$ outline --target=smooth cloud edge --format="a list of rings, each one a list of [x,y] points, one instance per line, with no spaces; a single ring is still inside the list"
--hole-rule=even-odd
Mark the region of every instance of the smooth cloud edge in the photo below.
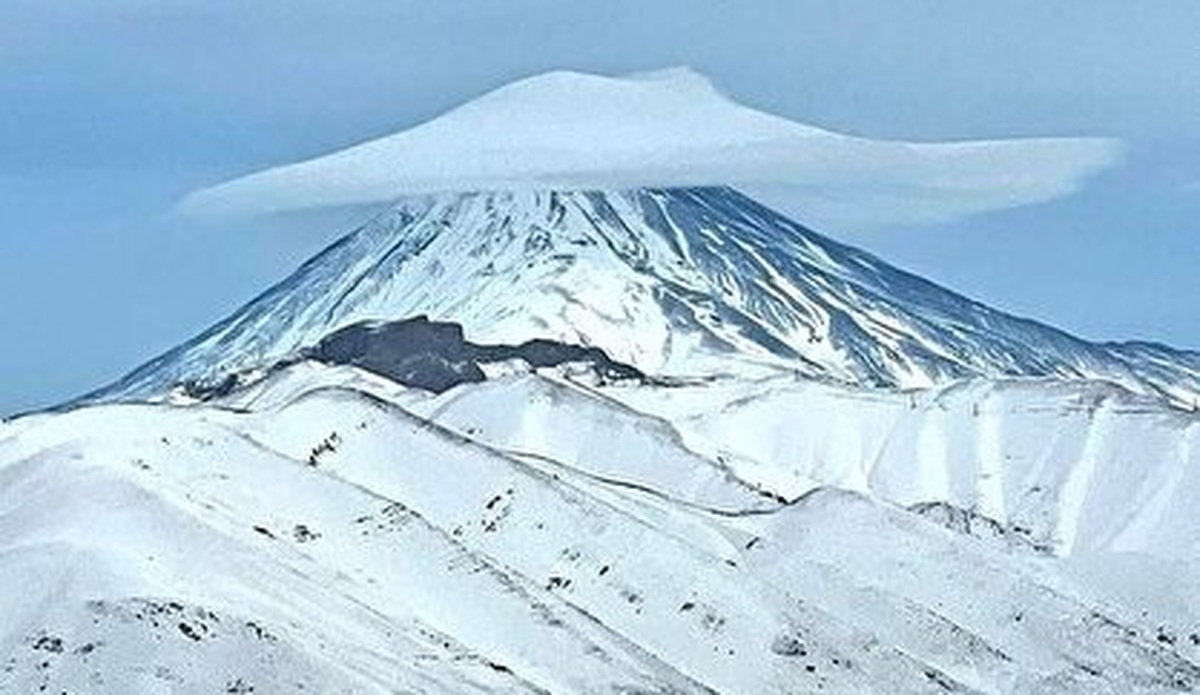
[[[399,133],[310,159],[256,172],[188,193],[176,204],[174,212],[191,218],[240,217],[348,206],[385,204],[407,196],[456,191],[535,188],[600,189],[725,185],[748,189],[765,186],[794,187],[813,199],[838,199],[842,208],[875,207],[873,211],[856,210],[854,226],[900,224],[936,224],[1001,210],[1044,203],[1078,193],[1094,176],[1123,162],[1129,147],[1119,139],[1099,137],[1043,137],[933,142],[878,140],[824,131],[728,101],[730,108],[795,126],[797,132],[772,141],[734,140],[719,149],[655,153],[652,164],[637,161],[623,166],[603,165],[613,154],[598,153],[596,166],[573,164],[571,158],[588,158],[587,151],[549,153],[565,165],[507,175],[488,174],[489,165],[522,159],[523,151],[497,149],[491,162],[485,150],[462,149],[466,161],[437,163],[407,161],[402,155],[387,163],[371,162],[365,178],[353,168],[353,154],[386,142],[393,142],[457,112],[458,108]],[[671,70],[625,77],[630,82],[671,84]],[[435,157],[440,143],[418,143],[414,156]],[[681,73],[693,84],[704,76],[686,70]],[[883,200],[907,201],[908,205],[880,205]],[[824,224],[839,224],[835,213]],[[449,155],[456,147],[442,145]],[[619,83],[623,78],[601,78]],[[714,98],[726,99],[713,89]]]

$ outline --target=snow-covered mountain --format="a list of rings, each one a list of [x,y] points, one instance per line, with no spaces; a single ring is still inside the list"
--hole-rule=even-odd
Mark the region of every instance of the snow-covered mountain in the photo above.
[[[868,693],[1167,693],[1200,689],[1200,381],[1200,355],[1146,343],[1096,344],[977,303],[819,234],[725,185],[680,185],[715,175],[730,155],[746,181],[762,162],[819,180],[833,164],[840,182],[877,175],[920,188],[961,183],[973,205],[1035,201],[1064,190],[1107,155],[1098,142],[924,146],[870,142],[803,127],[729,104],[690,74],[617,81],[559,74],[506,88],[405,134],[209,190],[196,200],[284,207],[370,200],[382,191],[415,190],[210,330],[69,407],[0,422],[0,693]],[[1010,171],[1029,152],[1067,155],[1059,170],[993,188],[987,172]],[[566,182],[600,177],[639,186],[573,187]],[[445,177],[479,185],[470,192],[440,192]]]
[[[988,308],[814,232],[727,187],[616,191],[510,191],[445,194],[408,198],[338,242],[231,317],[95,395],[94,400],[132,400],[160,396],[182,381],[215,382],[234,372],[265,368],[343,327],[366,320],[395,320],[421,315],[462,324],[470,341],[513,344],[538,337],[603,349],[612,358],[650,374],[694,377],[725,373],[760,373],[766,368],[781,368],[852,385],[917,388],[971,376],[1018,376],[1110,381],[1135,393],[1158,395],[1189,408],[1200,398],[1200,356],[1157,346],[1089,343],[1052,328]]]

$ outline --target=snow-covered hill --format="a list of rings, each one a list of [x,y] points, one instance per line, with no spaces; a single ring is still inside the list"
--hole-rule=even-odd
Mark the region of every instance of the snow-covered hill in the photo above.
[[[953,529],[954,507],[909,510],[884,500],[819,486],[788,503],[766,493],[772,476],[747,473],[774,468],[787,481],[804,453],[780,458],[742,432],[736,454],[706,454],[697,430],[732,451],[735,437],[688,416],[701,392],[646,386],[607,387],[598,392],[549,376],[514,376],[434,394],[409,390],[351,368],[300,362],[207,406],[105,405],[0,424],[0,647],[0,692],[720,692],[724,693],[863,692],[1119,693],[1188,691],[1200,683],[1195,532],[1148,525],[1146,535],[1182,543],[1173,551],[1149,541],[1127,556],[1079,543],[1062,545],[1058,556],[1006,536]],[[1031,393],[1010,398],[977,393],[921,401],[917,410],[935,415],[948,400],[948,417],[977,418],[1030,450],[1044,447],[1044,421],[1005,414],[1036,410]],[[775,414],[765,427],[803,421],[804,411],[778,408],[799,386],[764,384],[735,396],[726,411],[759,407]],[[1001,484],[1054,485],[1088,457],[1050,446],[1041,465],[1019,468]],[[1194,427],[1161,409],[1143,425],[1147,457],[1173,450],[1168,431],[1186,438]],[[876,469],[896,472],[921,463],[899,446],[877,453]],[[1105,415],[1067,417],[1073,428],[1107,430]],[[862,425],[883,419],[870,407],[842,413]],[[1109,443],[1097,433],[1089,455],[1103,459]]]
[[[204,334],[138,370],[94,398],[101,400],[143,399],[160,395],[182,381],[216,382],[232,372],[263,368],[317,342],[332,331],[365,320],[396,320],[420,315],[461,324],[472,342],[516,344],[535,337],[601,348],[612,358],[656,375],[697,376],[724,373],[762,373],[764,366],[859,385],[918,388],[970,376],[1018,376],[1108,380],[1136,393],[1158,395],[1190,409],[1200,397],[1200,356],[1156,346],[1087,343],[1055,329],[988,308],[821,235],[726,187],[610,192],[515,191],[448,194],[408,198],[306,263],[300,270]]]
[[[910,394],[839,388],[802,380],[778,378],[753,383],[731,382],[669,389],[606,389],[602,392],[631,407],[674,423],[688,447],[725,463],[738,478],[790,500],[817,485],[832,485],[865,493],[908,507],[940,501],[997,520],[1032,544],[1062,554],[1103,551],[1158,554],[1163,557],[1200,557],[1200,517],[1192,511],[1200,505],[1200,415],[1165,408],[1153,399],[1137,398],[1104,382],[1063,382],[1052,380],[973,380]]]

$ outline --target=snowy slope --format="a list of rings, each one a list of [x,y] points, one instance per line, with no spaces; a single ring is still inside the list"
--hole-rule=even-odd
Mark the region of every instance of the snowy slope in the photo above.
[[[524,191],[450,194],[409,198],[326,250],[278,285],[196,339],[146,365],[95,397],[104,400],[154,398],[184,380],[215,382],[231,372],[266,367],[342,327],[365,320],[397,320],[421,314],[462,324],[470,341],[515,344],[537,337],[602,348],[610,357],[652,374],[688,376],[761,372],[764,365],[851,384],[897,387],[923,387],[968,376],[1032,376],[1108,380],[1136,393],[1154,394],[1191,408],[1200,393],[1200,356],[1151,345],[1090,344],[1051,328],[990,309],[809,230],[727,187],[609,192]]]
[[[19,590],[0,593],[0,692],[396,692],[1031,692],[1125,693],[1186,691],[1200,682],[1200,611],[1192,569],[1146,555],[1113,583],[1111,566],[1087,565],[1079,552],[1063,558],[947,529],[937,520],[853,493],[819,488],[787,505],[761,497],[729,471],[713,476],[715,461],[686,447],[686,391],[672,391],[676,422],[644,416],[620,403],[647,389],[598,393],[538,376],[463,385],[438,397],[412,393],[351,369],[301,363],[227,398],[230,406],[105,405],[0,424],[0,581]],[[743,396],[775,408],[777,388]],[[1014,427],[1008,438],[1039,437],[1037,428]]]
[[[1011,382],[975,381],[909,394],[846,389],[799,379],[733,380],[688,386],[584,386],[549,375],[513,375],[434,396],[396,395],[369,386],[366,390],[467,437],[523,459],[557,461],[599,481],[669,496],[675,503],[722,513],[774,510],[825,485],[858,492],[943,520],[946,505],[975,514],[982,531],[1031,550],[1054,554],[1131,553],[1200,562],[1200,518],[1190,511],[1200,505],[1200,416],[1177,411],[1101,383]],[[336,370],[317,383],[304,377],[316,365],[296,365],[258,389],[296,396],[290,384],[302,379],[312,390],[363,382]]]
[[[1100,551],[1144,553],[1200,560],[1200,518],[1193,512],[1200,504],[1200,416],[1167,408],[1152,400],[1135,398],[1108,384],[977,380],[910,394],[846,389],[791,379],[768,379],[757,383],[735,382],[669,389],[604,389],[604,393],[634,408],[672,422],[687,448],[724,461],[739,479],[791,499],[820,483],[870,494],[906,506],[942,501],[1006,524],[1030,543],[1064,553]]]

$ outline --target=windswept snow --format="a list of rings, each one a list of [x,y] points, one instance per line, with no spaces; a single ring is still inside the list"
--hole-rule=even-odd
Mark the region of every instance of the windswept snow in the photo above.
[[[416,127],[324,156],[257,173],[190,194],[182,205],[188,211],[252,213],[391,201],[403,195],[456,190],[567,189],[615,189],[720,185],[787,185],[791,196],[813,201],[831,201],[848,210],[873,206],[884,216],[945,218],[1039,202],[1074,192],[1087,177],[1115,162],[1121,149],[1115,141],[1096,138],[1042,138],[934,143],[874,140],[835,133],[748,108],[719,93],[707,78],[684,68],[618,78],[571,72],[552,72],[511,83]],[[893,201],[905,199],[908,210],[900,210]]]

